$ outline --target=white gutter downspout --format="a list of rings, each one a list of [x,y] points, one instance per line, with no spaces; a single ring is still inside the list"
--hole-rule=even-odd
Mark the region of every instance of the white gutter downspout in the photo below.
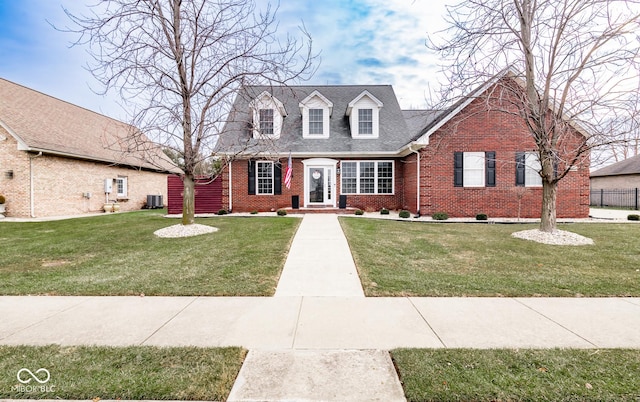
[[[419,217],[420,213],[420,151],[419,153],[420,148],[417,149],[419,150],[413,150],[411,145],[408,149],[412,152],[416,154],[417,160],[417,193],[416,206],[417,214]]]
[[[228,164],[228,184],[229,190],[228,188],[229,196],[228,194],[229,200],[229,204],[228,208],[230,213],[233,209],[233,205],[232,184],[232,162]]]
[[[34,182],[33,163],[33,159],[42,156],[42,152],[40,152],[34,156],[30,156],[29,158],[30,164],[30,170],[29,168],[30,174],[30,216],[35,219],[35,197]]]

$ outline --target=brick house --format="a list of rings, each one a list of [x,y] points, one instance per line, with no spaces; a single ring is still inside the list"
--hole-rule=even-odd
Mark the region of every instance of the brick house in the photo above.
[[[167,195],[167,174],[178,171],[164,154],[131,126],[118,121],[0,78],[0,193],[6,197],[6,217],[41,217],[80,214],[101,211],[106,201],[117,201],[123,211],[140,209],[146,202],[146,195]],[[132,131],[138,137],[136,144],[127,139]],[[110,193],[104,192],[107,186],[112,188]]]
[[[454,217],[473,217],[480,212],[495,217],[540,217],[542,186],[537,170],[539,163],[532,138],[521,119],[514,117],[512,104],[500,89],[515,82],[506,72],[493,78],[446,110],[401,110],[392,86],[336,86],[244,87],[237,97],[218,145],[220,152],[234,158],[223,175],[223,205],[234,211],[264,211],[295,207],[296,201],[302,209],[349,207],[372,211],[383,209],[405,209],[425,215],[443,211]],[[557,217],[587,217],[589,212],[589,160],[586,158],[559,182]],[[585,140],[585,134],[575,128],[566,141],[578,144]],[[284,182],[290,155],[293,175],[288,189]]]

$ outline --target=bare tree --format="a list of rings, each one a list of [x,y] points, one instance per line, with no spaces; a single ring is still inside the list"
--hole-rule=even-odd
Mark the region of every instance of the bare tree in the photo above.
[[[314,57],[311,52],[311,37],[302,28],[303,40],[288,35],[280,40],[277,31],[276,10],[269,5],[262,11],[257,10],[254,0],[100,0],[89,11],[88,15],[75,15],[65,10],[75,26],[66,30],[80,35],[75,45],[87,45],[94,61],[88,65],[94,76],[104,87],[104,92],[117,91],[131,112],[132,122],[142,133],[172,150],[181,162],[184,173],[183,224],[194,224],[194,177],[199,167],[211,162],[214,157],[214,148],[234,97],[241,86],[247,84],[272,84],[285,85],[293,80],[307,78],[312,72]]]
[[[592,148],[611,144],[617,141],[604,127],[607,121],[626,114],[633,114],[630,101],[638,89],[639,58],[640,6],[638,0],[466,0],[448,8],[447,20],[451,26],[437,39],[431,38],[427,46],[444,56],[444,70],[448,72],[448,84],[443,99],[451,99],[464,88],[474,85],[508,66],[521,73],[515,80],[522,84],[513,88],[511,99],[517,98],[517,113],[527,127],[536,145],[543,185],[543,194],[540,229],[549,232],[556,230],[556,206],[557,184],[573,167],[586,161]],[[588,134],[581,143],[571,146],[568,138],[581,128]]]

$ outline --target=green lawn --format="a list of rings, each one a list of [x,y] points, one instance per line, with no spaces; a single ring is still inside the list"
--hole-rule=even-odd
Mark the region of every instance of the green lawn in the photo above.
[[[553,246],[512,238],[511,233],[522,230],[538,228],[534,225],[516,224],[476,224],[403,222],[343,217],[340,221],[349,243],[367,296],[559,296],[563,297],[586,296],[640,296],[640,224],[577,224],[559,225],[559,229],[572,231],[594,239],[595,246]]]
[[[197,223],[219,227],[219,232],[194,237],[173,239],[159,238],[152,233],[158,229],[180,223],[179,220],[162,218],[162,211],[141,211],[132,213],[111,214],[103,216],[59,221],[22,223],[0,222],[0,294],[9,295],[33,294],[70,295],[165,295],[268,296],[273,294],[294,234],[299,224],[300,219],[285,217],[219,217],[207,219],[197,219]]]
[[[114,348],[110,347],[10,346],[0,346],[0,398],[90,400],[96,398],[118,400],[166,399],[173,400],[225,400],[228,396],[247,352],[240,348],[191,348],[187,347],[173,348],[135,347]],[[37,370],[44,368],[50,372],[49,381],[39,385],[26,371],[21,374],[24,381],[31,379],[28,384],[21,384],[16,377],[22,368],[30,369],[41,381],[46,380],[46,372]]]
[[[392,352],[392,357],[397,367],[408,401],[428,402],[467,401],[485,402],[500,401],[553,401],[610,402],[621,401],[636,402],[640,399],[640,353],[636,350],[609,349],[605,350],[527,350],[399,349]]]

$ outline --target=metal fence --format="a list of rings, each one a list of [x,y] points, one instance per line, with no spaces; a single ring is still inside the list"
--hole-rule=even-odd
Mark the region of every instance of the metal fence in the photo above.
[[[639,208],[640,201],[638,188],[632,188],[628,189],[606,189],[590,190],[590,205],[596,207],[618,207],[638,210]]]

